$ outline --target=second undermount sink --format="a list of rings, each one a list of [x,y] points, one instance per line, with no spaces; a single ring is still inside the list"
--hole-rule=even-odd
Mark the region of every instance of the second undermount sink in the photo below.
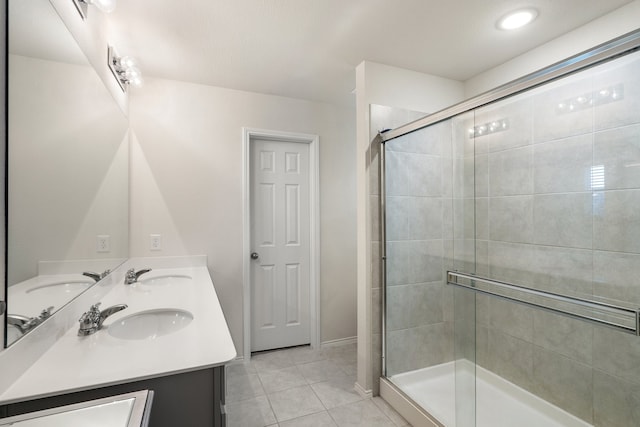
[[[188,275],[174,274],[176,275],[162,275],[138,280],[138,284],[153,286],[181,285],[190,283],[192,281],[192,277]]]
[[[190,324],[194,317],[191,313],[186,310],[167,308],[142,311],[118,320],[108,326],[108,333],[114,337],[127,340],[143,340],[154,339],[160,336],[171,334],[184,328]]]

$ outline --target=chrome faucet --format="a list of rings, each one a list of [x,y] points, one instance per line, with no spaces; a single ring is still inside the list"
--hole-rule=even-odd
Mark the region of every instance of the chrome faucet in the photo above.
[[[134,268],[127,270],[124,283],[125,285],[129,285],[137,282],[139,277],[143,274],[144,274],[151,271],[151,269],[149,268],[143,269],[136,272]]]
[[[16,326],[22,333],[26,333],[40,324],[45,320],[51,316],[51,313],[54,308],[55,307],[51,306],[47,308],[42,310],[39,316],[35,317],[29,317],[21,315],[15,314],[7,314],[7,323],[10,325]]]
[[[110,272],[109,268],[103,272],[102,273],[88,272],[89,271],[81,273],[83,274],[83,275],[91,278],[97,282],[106,277]]]
[[[90,309],[82,315],[78,321],[80,324],[78,332],[78,336],[86,336],[94,333],[101,329],[103,323],[106,318],[128,307],[126,304],[120,304],[112,306],[101,311],[99,309],[100,303],[98,302],[90,307]]]

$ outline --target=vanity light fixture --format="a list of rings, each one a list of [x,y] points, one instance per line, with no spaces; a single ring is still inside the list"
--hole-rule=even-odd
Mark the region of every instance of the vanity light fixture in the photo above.
[[[505,15],[498,20],[496,24],[497,28],[503,30],[514,30],[522,27],[530,23],[537,18],[538,14],[537,10],[533,8],[526,8],[524,9],[520,9],[509,13]]]
[[[118,82],[122,90],[126,92],[128,86],[134,86],[138,87],[142,85],[143,81],[141,72],[136,65],[135,59],[129,56],[118,56],[113,47],[109,45],[108,50],[108,65],[114,76]]]
[[[116,0],[72,0],[74,3],[83,20],[87,18],[87,13],[88,5],[92,5],[96,7],[100,10],[105,13],[109,13],[114,11],[116,6]]]

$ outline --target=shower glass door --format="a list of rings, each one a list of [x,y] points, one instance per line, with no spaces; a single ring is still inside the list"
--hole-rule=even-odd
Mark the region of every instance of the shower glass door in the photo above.
[[[471,427],[475,425],[475,364],[475,294],[446,285],[446,271],[464,267],[455,264],[464,261],[466,267],[475,263],[474,232],[474,208],[464,212],[464,205],[473,204],[473,150],[473,145],[468,143],[465,125],[471,114],[462,120],[448,120],[384,143],[384,181],[386,273],[385,300],[385,376],[439,422],[447,426]],[[462,393],[465,397],[455,397]]]
[[[384,184],[386,269],[385,300],[385,377],[440,423],[448,427],[541,427],[626,427],[640,425],[640,313],[640,51],[634,51],[438,122],[384,143]],[[448,285],[447,270],[463,281]]]

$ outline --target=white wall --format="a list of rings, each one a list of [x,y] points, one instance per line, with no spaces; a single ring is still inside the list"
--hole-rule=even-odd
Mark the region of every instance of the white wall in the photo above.
[[[613,39],[640,28],[640,0],[636,0],[583,26],[494,68],[465,81],[465,97],[469,98],[536,71]]]
[[[375,389],[374,366],[372,347],[379,345],[373,333],[373,316],[380,315],[372,302],[372,275],[378,272],[372,272],[372,235],[371,194],[375,194],[377,189],[370,187],[374,184],[370,179],[370,170],[373,176],[377,175],[373,169],[377,168],[377,157],[371,151],[371,141],[374,136],[370,134],[370,105],[375,104],[429,113],[435,112],[463,100],[464,90],[461,82],[402,69],[372,62],[365,61],[356,68],[356,105],[357,147],[356,161],[357,177],[357,255],[358,359],[357,387],[363,392],[368,393]]]
[[[242,208],[242,127],[248,127],[319,135],[320,140],[321,338],[323,342],[356,336],[355,209],[355,135],[353,110],[312,102],[181,82],[148,78],[144,87],[133,92],[130,102],[130,115],[132,131],[131,173],[130,256],[150,256],[196,254],[207,254],[209,268],[238,352],[243,353],[243,307],[242,274],[243,251]],[[152,232],[162,234],[164,250],[156,252],[149,251],[149,236]]]

